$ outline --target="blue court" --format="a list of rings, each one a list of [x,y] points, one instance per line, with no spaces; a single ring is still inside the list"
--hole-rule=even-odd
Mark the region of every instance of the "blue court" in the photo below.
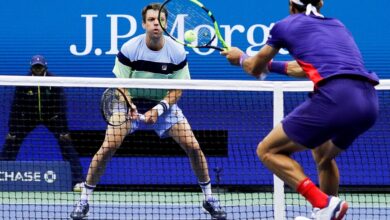
[[[103,219],[107,220],[112,219],[118,220],[141,219],[210,219],[209,215],[204,213],[201,207],[201,200],[200,195],[196,193],[176,192],[96,192],[90,205],[90,214],[88,219]],[[78,196],[78,193],[60,193],[50,192],[46,193],[40,192],[3,192],[1,198],[0,213],[1,219],[69,219],[69,215]],[[223,193],[218,195],[228,215],[228,219],[273,219],[272,193]],[[340,196],[348,200],[350,207],[346,219],[349,220],[356,219],[385,220],[390,216],[390,195],[384,194],[346,194]],[[309,217],[311,214],[311,208],[301,199],[295,194],[290,194],[295,200],[293,205],[286,205],[286,219],[292,219],[297,216],[304,216]],[[288,195],[286,201],[288,203]]]

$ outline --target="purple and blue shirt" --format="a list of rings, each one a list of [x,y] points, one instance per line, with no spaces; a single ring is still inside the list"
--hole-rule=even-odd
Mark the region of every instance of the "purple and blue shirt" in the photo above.
[[[351,34],[339,20],[332,18],[323,18],[312,15],[307,16],[304,14],[295,14],[289,16],[275,24],[270,33],[267,44],[274,48],[284,48],[288,50],[291,55],[299,64],[306,73],[309,79],[315,84],[326,78],[337,75],[356,75],[365,77],[374,84],[379,84],[379,78],[375,73],[365,69],[362,56]]]

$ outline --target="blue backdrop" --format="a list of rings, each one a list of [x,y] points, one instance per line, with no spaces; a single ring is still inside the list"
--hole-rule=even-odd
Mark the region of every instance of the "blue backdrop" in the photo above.
[[[47,57],[51,70],[62,76],[89,76],[110,77],[115,55],[121,45],[131,37],[144,32],[141,25],[141,8],[151,1],[139,0],[117,0],[113,1],[93,0],[58,0],[54,1],[46,0],[2,0],[4,7],[0,7],[0,74],[22,74],[27,70],[30,57],[35,54],[42,54]],[[385,0],[370,1],[366,0],[344,1],[326,0],[322,13],[330,17],[337,17],[348,27],[355,37],[356,41],[362,52],[368,68],[378,73],[382,79],[390,77],[387,65],[390,61],[390,17],[387,12],[390,7],[390,2]],[[267,1],[248,0],[241,4],[234,0],[216,1],[210,1],[204,0],[204,4],[213,11],[221,27],[221,31],[228,43],[238,46],[251,54],[258,50],[265,42],[270,27],[275,22],[287,16],[288,12],[287,0]],[[192,74],[193,79],[250,79],[243,72],[228,65],[226,61],[216,52],[206,55],[201,55],[188,48]],[[288,59],[289,55],[282,55],[279,59]],[[206,58],[209,65],[204,64]]]
[[[141,22],[141,9],[150,1],[138,0],[117,0],[113,1],[93,0],[3,0],[0,9],[0,75],[23,75],[28,71],[31,55],[42,54],[47,58],[50,70],[59,76],[104,77],[114,77],[111,72],[116,54],[121,45],[133,36],[143,33]],[[322,13],[327,16],[339,18],[350,30],[362,52],[367,68],[378,73],[381,78],[389,78],[390,48],[390,17],[388,13],[390,2],[385,0],[348,0],[344,1],[326,0]],[[288,12],[287,0],[269,1],[260,1],[250,0],[238,3],[232,0],[202,2],[213,11],[220,25],[222,33],[229,44],[242,48],[249,54],[254,54],[265,42],[269,30],[273,23],[287,16]],[[259,116],[259,124],[254,124],[259,130],[243,130],[254,133],[250,139],[239,140],[241,128],[228,126],[220,128],[229,130],[229,158],[209,158],[210,168],[221,166],[226,168],[222,184],[272,184],[272,176],[260,164],[255,154],[256,143],[272,126],[272,107],[270,94],[265,94],[253,101],[254,106],[261,105],[260,109],[251,108],[252,112],[246,113],[263,112],[263,116]],[[348,162],[342,165],[342,169],[351,172],[351,178],[344,178],[344,184],[356,184],[365,185],[387,184],[390,178],[388,157],[390,150],[387,143],[388,131],[386,123],[388,107],[382,103],[381,121],[372,131],[361,138],[357,145],[356,155],[353,150],[344,156],[343,160]],[[166,163],[164,158],[116,158],[110,165],[110,169],[118,171],[117,175],[105,175],[101,183],[112,184],[174,183],[179,184],[194,183],[194,177],[179,173],[188,173],[190,168],[186,158],[172,157],[169,161],[171,168],[157,172],[158,178],[150,176],[141,179],[136,176],[146,173],[155,173],[160,163]],[[230,66],[224,58],[216,51],[204,53],[188,48],[191,73],[193,79],[217,79],[252,80],[238,68]],[[87,120],[81,121],[71,116],[73,112],[82,110],[77,99],[69,107],[71,129],[104,129],[105,125],[101,120],[98,110],[87,116],[100,121],[96,124],[90,124]],[[42,151],[53,149],[48,146],[36,146],[32,144],[23,148],[19,160],[35,158],[42,159]],[[191,110],[189,98],[183,98],[181,105],[196,129],[204,129],[197,112]],[[31,140],[45,138],[49,143],[56,144],[49,133],[43,127],[30,135]],[[3,113],[0,119],[3,125],[6,125],[11,94],[3,102]],[[367,153],[375,137],[381,137],[374,143],[382,149],[375,157]],[[373,179],[361,178],[361,170],[378,171]],[[368,161],[369,168],[349,167],[356,162],[362,161],[362,157]],[[304,96],[287,103],[286,112],[303,100]],[[285,76],[270,76],[268,80],[290,80]],[[181,170],[173,178],[170,170],[177,169],[176,164],[181,164]],[[81,158],[86,172],[91,158]],[[122,164],[126,164],[129,176],[122,176]],[[220,122],[230,120],[233,116],[225,114],[223,119],[214,119]],[[282,60],[289,59],[289,55],[283,52],[277,56]],[[0,137],[4,137],[8,129],[2,126]],[[307,165],[313,177],[315,168]],[[380,96],[384,104],[387,93]],[[51,155],[45,159],[61,159]],[[244,115],[242,120],[253,122]],[[72,90],[67,90],[68,96],[72,96]],[[375,169],[376,164],[385,169]],[[372,162],[366,158],[378,158]],[[217,111],[210,108],[203,111]]]

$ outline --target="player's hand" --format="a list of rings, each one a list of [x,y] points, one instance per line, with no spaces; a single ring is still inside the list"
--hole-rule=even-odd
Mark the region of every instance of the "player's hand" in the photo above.
[[[153,124],[157,122],[158,116],[158,111],[156,109],[152,109],[148,111],[144,114],[145,118],[145,123],[149,124]]]
[[[257,80],[265,80],[267,77],[269,73],[268,65],[266,65],[266,67],[259,73],[257,74],[259,75],[253,75],[255,76]]]
[[[239,66],[240,64],[240,57],[244,52],[238,48],[237,47],[233,47],[228,50],[225,50],[220,53],[222,55],[226,57],[229,62],[233,65],[235,65]]]
[[[130,103],[130,112],[129,114],[130,120],[139,120],[139,116],[138,111],[136,105],[135,105],[132,103]]]

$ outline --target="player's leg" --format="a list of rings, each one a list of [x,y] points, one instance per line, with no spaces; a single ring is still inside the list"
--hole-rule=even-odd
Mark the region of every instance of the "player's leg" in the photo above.
[[[336,197],[329,196],[318,188],[304,173],[302,168],[297,161],[294,160],[291,156],[292,153],[308,149],[302,145],[296,143],[289,138],[284,131],[282,124],[279,124],[269,133],[259,145],[257,149],[257,153],[261,161],[275,174],[293,189],[295,189],[311,203],[316,213],[315,216],[316,219],[341,219],[345,214],[348,208],[347,203]],[[323,161],[330,161],[341,151],[336,148],[332,148],[327,152],[325,152]]]
[[[124,139],[128,133],[131,127],[130,121],[129,121],[119,126],[108,126],[106,131],[105,138],[101,146],[98,151],[94,156],[91,162],[86,179],[86,183],[89,185],[96,185],[100,179],[105,170],[107,164],[115,153],[116,151],[121,145]],[[125,117],[123,116],[116,115],[112,118],[119,117]]]
[[[343,151],[343,150],[335,146],[331,140],[329,140],[312,151],[313,157],[316,163],[318,173],[318,177],[320,189],[328,195],[330,195],[329,200],[327,207],[320,209],[314,207],[312,217],[316,219],[329,219],[332,215],[336,215],[335,219],[342,219],[346,212],[348,208],[348,204],[337,197],[339,188],[339,182],[340,178],[337,164],[334,158]]]
[[[194,135],[190,126],[186,119],[172,126],[169,131],[169,135],[177,142],[186,153],[189,158],[191,166],[194,172],[197,177],[199,182],[209,182],[210,180],[207,161],[201,149],[197,140]]]
[[[333,144],[331,139],[320,146],[312,150],[312,154],[316,164],[318,175],[319,184],[322,191],[329,195],[338,196],[339,184],[340,177],[338,167],[336,162],[334,158],[339,154],[342,150],[338,148]]]
[[[170,107],[169,111],[166,112],[158,118],[156,123],[152,125],[155,131],[159,136],[164,138],[169,136],[173,138],[181,147],[185,151],[189,158],[191,166],[194,172],[197,177],[199,182],[209,182],[210,180],[208,169],[207,161],[194,135],[191,127],[183,113],[179,107],[175,104]]]
[[[186,119],[173,125],[169,131],[169,135],[179,144],[186,153],[189,158],[192,168],[194,172],[197,177],[204,196],[203,206],[204,210],[208,212],[215,219],[226,219],[226,213],[220,205],[218,200],[212,195],[211,182],[208,171],[208,166],[206,158],[203,152],[200,147],[198,142],[194,135],[191,127]]]
[[[281,124],[278,124],[259,144],[257,148],[257,154],[259,158],[267,168],[280,178],[293,189],[297,188],[300,182],[301,182],[307,177],[304,173],[302,168],[298,162],[291,158],[291,153],[307,150],[304,146],[300,145],[289,139],[289,138],[285,133],[283,129]]]
[[[368,81],[352,79],[335,79],[321,89],[322,93],[330,97],[335,104],[335,109],[328,108],[329,111],[332,111],[335,118],[328,119],[332,124],[334,132],[332,135],[331,141],[322,145],[319,150],[315,152],[316,162],[320,172],[319,174],[321,187],[330,193],[337,193],[337,189],[333,184],[338,184],[338,179],[332,180],[337,174],[337,167],[332,159],[343,149],[347,149],[357,137],[373,126],[378,116],[378,100],[375,88]],[[315,210],[315,215],[316,219],[327,219],[332,218],[337,219],[341,219],[348,209],[347,203],[335,197],[331,197],[329,201],[328,207],[320,210]]]
[[[97,184],[104,172],[107,164],[110,160],[116,151],[121,145],[124,139],[128,133],[131,127],[131,122],[129,121],[119,126],[108,126],[106,132],[105,138],[100,148],[93,158],[90,164],[88,172],[81,195],[80,199],[74,208],[70,216],[74,219],[81,219],[85,218],[88,214],[89,210],[89,204],[88,202]],[[125,117],[125,113],[115,113],[110,120],[119,120]]]

